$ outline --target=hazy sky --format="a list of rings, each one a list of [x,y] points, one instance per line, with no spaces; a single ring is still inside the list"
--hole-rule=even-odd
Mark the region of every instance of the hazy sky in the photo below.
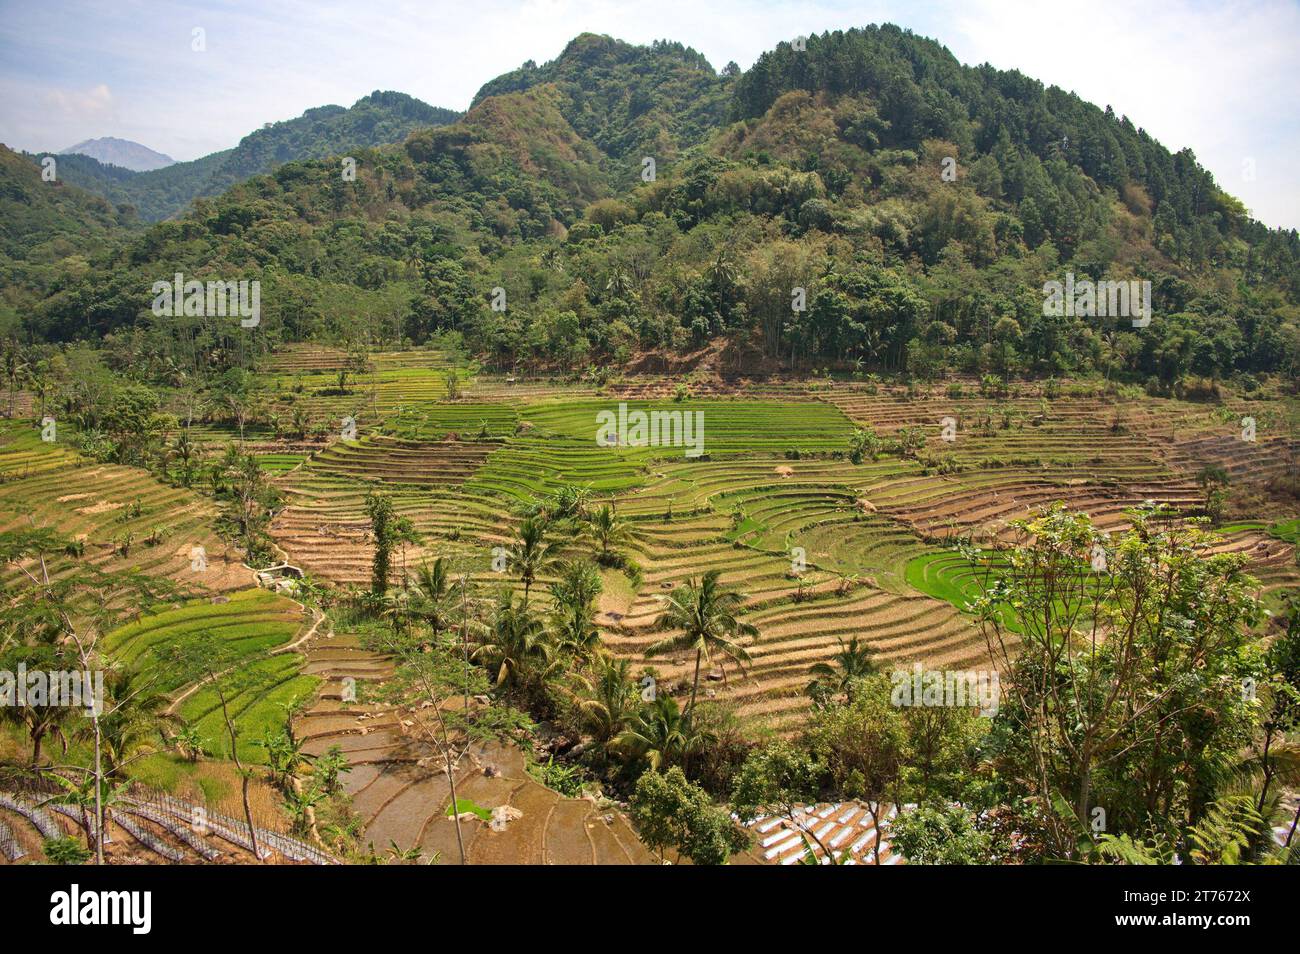
[[[1271,226],[1300,227],[1300,183],[1292,170],[1300,140],[1300,3],[1281,0],[1135,2],[1131,0],[906,0],[894,3],[779,0],[484,0],[467,3],[368,1],[82,2],[0,0],[0,142],[29,151],[58,150],[88,138],[109,135],[135,140],[182,161],[228,147],[265,122],[293,118],[309,107],[332,103],[348,105],[374,89],[397,89],[439,106],[463,110],[482,83],[530,59],[541,63],[557,56],[570,38],[583,31],[606,33],[634,43],[670,38],[701,50],[718,69],[731,59],[744,68],[779,41],[826,30],[891,21],[945,44],[961,62],[1015,69],[1127,115],[1173,151],[1188,145],[1227,191],[1241,198],[1257,217]],[[193,50],[195,28],[205,31],[206,50]]]

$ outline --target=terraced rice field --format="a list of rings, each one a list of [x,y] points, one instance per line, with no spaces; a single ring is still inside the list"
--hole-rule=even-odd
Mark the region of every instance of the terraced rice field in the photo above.
[[[760,629],[747,672],[715,668],[706,684],[709,697],[731,700],[751,723],[790,732],[805,715],[808,668],[837,651],[839,639],[860,638],[886,663],[918,661],[951,669],[987,664],[985,641],[963,609],[973,581],[944,546],[956,536],[1006,543],[1012,536],[1006,524],[1058,499],[1087,512],[1106,531],[1126,527],[1130,508],[1155,500],[1192,513],[1204,499],[1194,475],[1206,462],[1199,443],[1237,412],[1159,400],[1128,404],[1090,396],[1046,400],[1032,388],[1011,398],[951,397],[938,391],[909,398],[903,390],[777,383],[730,394],[697,386],[688,400],[673,400],[671,378],[620,383],[591,398],[548,386],[473,379],[465,389],[470,397],[406,407],[356,444],[336,444],[282,481],[293,503],[276,521],[276,537],[296,561],[325,579],[356,584],[367,580],[370,554],[362,503],[365,488],[378,480],[392,487],[397,508],[425,534],[424,545],[401,554],[409,565],[440,554],[488,585],[503,581],[488,569],[491,547],[510,542],[517,520],[513,509],[575,484],[611,501],[633,528],[631,555],[644,570],[639,590],[627,597],[606,596],[598,620],[606,644],[616,653],[658,669],[671,689],[681,692],[690,659],[646,659],[644,649],[664,634],[651,631],[668,591],[714,567],[744,596],[744,618]],[[622,402],[628,411],[703,413],[704,457],[688,460],[681,446],[598,445],[601,411],[617,413]],[[856,465],[844,459],[855,424],[889,435],[906,426],[921,426],[928,438],[918,460],[888,455]],[[1291,584],[1284,543],[1261,564],[1265,587],[1284,593]],[[948,415],[957,420],[956,441],[942,441],[940,421]],[[1264,479],[1275,470],[1243,471],[1243,479]],[[1249,460],[1261,451],[1229,447]],[[944,474],[934,464],[941,457],[952,461]]]
[[[62,447],[19,436],[0,451],[0,531],[45,526],[84,544],[84,558],[107,569],[129,569],[169,578],[189,589],[221,591],[252,585],[254,575],[239,562],[239,556],[211,530],[217,510],[211,501],[195,492],[162,483],[146,472],[135,468],[95,463]],[[197,546],[206,554],[206,570],[195,573],[192,555]]]
[[[858,511],[851,491],[830,492],[821,484],[798,484],[797,473],[764,493],[741,479],[748,489],[731,489],[736,478],[719,464],[699,473],[699,483],[665,475],[666,486],[636,496],[636,556],[645,569],[642,587],[629,604],[608,608],[601,619],[610,647],[641,665],[656,665],[670,685],[686,679],[693,659],[646,658],[643,650],[664,635],[653,630],[666,593],[684,580],[717,568],[723,581],[745,595],[744,620],[758,627],[761,637],[747,648],[753,658],[742,680],[737,672],[711,672],[707,695],[734,701],[743,716],[781,731],[794,727],[805,716],[808,669],[837,651],[840,639],[861,638],[883,663],[920,661],[949,668],[971,667],[986,659],[980,632],[952,606],[908,589],[902,575],[908,555],[924,552],[923,544],[887,519]],[[796,574],[792,547],[803,547],[804,571]],[[821,463],[796,462],[811,476],[826,466]],[[661,514],[671,504],[673,517],[666,521]]]
[[[392,669],[388,659],[363,648],[353,634],[316,637],[309,646],[306,672],[323,681],[314,704],[298,717],[295,730],[309,753],[318,754],[337,744],[353,766],[343,782],[364,825],[365,840],[381,849],[393,842],[405,850],[418,846],[426,859],[437,853],[441,864],[457,864],[460,859],[454,822],[448,815],[452,792],[433,746],[414,729],[414,721],[381,704],[344,700],[343,679],[355,679],[357,699],[365,699],[364,683],[383,679]],[[494,744],[471,746],[456,770],[457,797],[487,809],[507,806],[520,814],[498,832],[476,817],[461,820],[467,860],[472,864],[645,864],[652,858],[620,811],[601,808],[588,800],[563,797],[534,780],[526,771],[523,753],[516,748]]]
[[[339,441],[312,459],[312,470],[321,474],[383,483],[433,487],[462,484],[477,471],[494,448],[489,444],[452,441],[413,441],[374,435],[358,441]]]
[[[148,615],[107,635],[104,648],[121,664],[157,673],[156,688],[174,696],[173,710],[186,722],[197,727],[211,753],[229,756],[228,736],[220,709],[220,694],[210,684],[189,685],[176,669],[159,663],[168,649],[195,640],[222,640],[236,668],[219,673],[240,737],[240,756],[254,762],[265,760],[265,753],[256,744],[266,729],[281,726],[286,713],[311,695],[318,680],[301,672],[303,659],[297,652],[282,651],[309,627],[301,605],[258,587]]]

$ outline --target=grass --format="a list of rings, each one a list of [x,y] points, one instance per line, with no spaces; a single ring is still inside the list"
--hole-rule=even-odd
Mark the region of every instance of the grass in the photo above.
[[[293,639],[303,627],[303,612],[296,603],[261,588],[233,593],[227,602],[199,601],[142,618],[107,635],[104,647],[115,659],[128,666],[146,667],[159,673],[158,689],[174,694],[186,687],[185,675],[160,664],[167,649],[195,639],[222,640],[234,655],[235,665],[218,677],[239,734],[239,755],[251,762],[265,761],[265,753],[256,745],[266,730],[281,727],[287,713],[309,698],[320,680],[300,674],[303,658],[295,653],[265,654]],[[178,708],[178,716],[197,728],[209,753],[229,758],[228,736],[220,708],[220,694],[215,687],[203,686],[184,699]]]
[[[1269,529],[1269,533],[1277,538],[1294,545],[1300,546],[1300,517],[1291,520],[1275,523]]]

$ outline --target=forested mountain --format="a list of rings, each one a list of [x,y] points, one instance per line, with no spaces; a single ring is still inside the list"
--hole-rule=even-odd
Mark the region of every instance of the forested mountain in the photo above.
[[[107,165],[111,165],[137,172],[148,171],[172,165],[175,161],[171,157],[148,148],[139,143],[114,137],[101,137],[83,141],[60,151],[60,155],[75,154],[85,155]]]
[[[0,146],[0,323],[12,329],[19,324],[23,312],[53,288],[85,275],[90,267],[86,257],[123,238],[136,223],[129,210],[120,210],[104,199],[58,181],[49,182],[42,180],[42,169],[4,146]]]
[[[563,370],[660,354],[715,353],[717,371],[756,374],[792,367],[873,370],[931,377],[946,371],[1032,375],[1102,372],[1170,389],[1190,375],[1207,378],[1300,371],[1300,238],[1254,223],[1187,150],[1171,154],[1132,121],[1017,73],[960,65],[944,47],[890,25],[812,36],[802,51],[783,43],[742,75],[730,67],[719,76],[699,54],[674,42],[639,48],[604,37],[580,36],[552,63],[526,66],[486,84],[459,123],[414,132],[403,144],[356,151],[357,180],[344,182],[335,161],[295,160],[199,202],[181,220],[159,224],[34,297],[24,315],[25,333],[56,338],[133,330],[150,354],[166,354],[177,324],[157,325],[148,310],[151,283],[174,273],[263,280],[261,344],[308,336],[423,341],[433,334],[458,333],[498,367],[524,362]],[[1044,316],[1042,285],[1069,272],[1082,279],[1151,281],[1154,319],[1143,329],[1126,319]],[[295,139],[286,131],[224,159],[220,168],[248,170],[287,153]],[[506,312],[488,307],[492,288],[507,291]],[[642,181],[645,155],[656,161],[654,181]],[[794,289],[805,289],[806,309],[792,310]]]
[[[240,181],[270,171],[288,161],[342,155],[355,148],[400,142],[414,129],[453,122],[460,114],[430,105],[402,93],[375,91],[348,108],[332,105],[310,109],[295,119],[269,124],[245,136],[235,148],[140,174],[81,154],[58,157],[63,180],[107,198],[115,204],[132,205],[143,220],[156,222],[181,212],[195,197],[216,195]],[[30,157],[39,162],[42,154]]]
[[[533,61],[484,85],[474,99],[475,106],[491,97],[552,83],[560,93],[559,111],[574,129],[613,159],[636,163],[617,170],[619,183],[631,185],[641,157],[673,158],[684,148],[703,142],[725,119],[729,108],[728,79],[739,71],[733,65],[720,78],[702,54],[677,42],[658,41],[648,47],[639,47],[604,36],[585,34],[571,41],[558,59],[539,67]]]

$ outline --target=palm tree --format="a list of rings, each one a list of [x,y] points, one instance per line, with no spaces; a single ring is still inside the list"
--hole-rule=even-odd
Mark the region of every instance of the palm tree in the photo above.
[[[842,639],[838,639],[839,650],[832,658],[833,665],[825,662],[819,662],[810,667],[809,672],[817,683],[833,686],[836,691],[844,692],[850,703],[853,699],[853,686],[856,681],[874,672],[875,668],[870,650],[864,645],[859,646],[859,639],[855,635],[846,646]]]
[[[517,509],[521,516],[539,518],[550,524],[588,519],[590,503],[594,493],[591,487],[572,484],[564,484],[555,493],[532,501]]]
[[[28,376],[33,390],[37,397],[39,402],[38,420],[45,418],[46,402],[52,386],[49,364],[45,359],[37,362]]]
[[[563,256],[559,248],[555,247],[549,247],[542,254],[540,259],[542,267],[548,270],[558,272],[563,272],[564,268],[564,263]]]
[[[631,678],[631,662],[626,659],[613,659],[602,656],[596,662],[594,677],[578,676],[584,697],[577,702],[577,710],[584,725],[601,745],[607,750],[614,739],[620,735],[634,716],[638,705],[638,694]]]
[[[548,513],[551,520],[579,520],[588,518],[590,502],[593,496],[592,487],[569,484],[564,484],[543,508]]]
[[[579,655],[589,655],[600,652],[599,632],[593,624],[596,602],[602,590],[601,578],[592,563],[584,560],[562,560],[555,564],[558,577],[551,586],[551,594],[554,601],[553,624],[561,646]]]
[[[9,397],[9,408],[8,417],[13,418],[15,411],[15,400],[18,381],[25,373],[27,366],[17,345],[14,341],[10,340],[6,345],[2,357],[4,373],[8,383]]]
[[[613,298],[626,299],[631,293],[633,289],[632,277],[626,267],[621,264],[614,266],[606,285],[606,289]]]
[[[657,771],[664,765],[689,760],[689,756],[713,739],[712,733],[696,731],[692,729],[689,713],[685,716],[681,715],[676,701],[669,696],[663,695],[657,697],[654,703],[643,708],[635,722],[617,736],[613,744],[635,758],[646,760],[650,769]]]
[[[146,750],[151,743],[163,744],[163,727],[177,720],[166,714],[171,701],[157,686],[153,678],[134,670],[117,677],[111,689],[113,701],[106,709],[100,720],[101,742],[108,775],[113,775],[136,752]]]
[[[180,479],[182,486],[187,487],[191,485],[201,452],[200,446],[191,438],[189,429],[185,428],[171,441],[166,450],[166,459],[178,461],[180,465]]]
[[[740,637],[758,638],[758,629],[736,619],[743,600],[740,594],[724,590],[719,583],[720,570],[709,570],[699,581],[693,578],[670,595],[666,609],[654,623],[657,630],[680,630],[676,634],[651,645],[645,652],[648,656],[693,649],[695,653],[694,674],[690,702],[686,714],[687,721],[693,716],[696,702],[701,662],[708,659],[711,653],[722,653],[740,664],[751,660],[748,651],[736,640]]]
[[[550,565],[558,549],[556,543],[546,541],[546,524],[542,518],[534,516],[526,518],[520,524],[518,535],[511,553],[511,559],[517,568],[524,587],[524,601],[528,600],[531,588],[539,573]]]
[[[432,564],[423,561],[415,572],[415,581],[411,589],[412,613],[429,626],[435,639],[448,626],[451,607],[452,587],[444,557],[437,557]]]
[[[495,682],[496,686],[526,688],[550,676],[560,665],[555,658],[554,648],[543,625],[531,611],[526,599],[516,603],[513,593],[500,597],[494,612],[489,634],[473,653],[473,657],[496,669]]]
[[[734,259],[732,247],[728,244],[719,248],[717,253],[706,269],[706,276],[716,292],[720,301],[724,303],[728,302],[732,291],[739,281],[740,269]]]
[[[587,531],[599,548],[597,558],[602,565],[609,565],[622,559],[618,548],[629,543],[631,539],[631,532],[627,522],[618,516],[611,505],[606,504],[589,516]]]
[[[293,409],[291,417],[292,428],[299,440],[305,440],[307,432],[310,426],[310,419],[305,408],[301,406],[298,406]]]
[[[411,594],[406,588],[395,588],[384,593],[380,599],[381,608],[380,615],[389,622],[395,636],[409,630],[411,613]]]

